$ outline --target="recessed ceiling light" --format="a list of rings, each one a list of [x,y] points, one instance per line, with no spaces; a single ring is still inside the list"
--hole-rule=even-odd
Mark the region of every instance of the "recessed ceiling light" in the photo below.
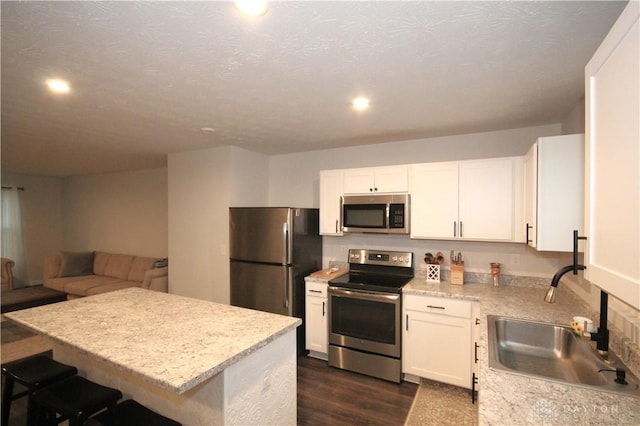
[[[199,130],[204,134],[212,134],[216,132],[216,129],[211,127],[203,127]]]
[[[246,15],[251,16],[261,16],[267,13],[267,5],[266,1],[256,0],[235,0],[234,4],[237,10]]]
[[[69,83],[63,80],[59,79],[50,79],[45,82],[50,90],[55,93],[67,93],[70,91],[70,87]]]
[[[370,103],[369,99],[368,99],[364,97],[358,97],[353,100],[352,103],[353,108],[359,111],[361,111],[365,110],[369,108]]]

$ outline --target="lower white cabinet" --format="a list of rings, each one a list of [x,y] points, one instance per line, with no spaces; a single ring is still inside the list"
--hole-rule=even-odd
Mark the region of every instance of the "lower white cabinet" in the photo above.
[[[403,344],[402,367],[403,373],[471,389],[473,380],[472,371],[474,344],[472,333],[472,324],[473,302],[455,299],[406,294],[403,298],[404,313],[403,324]]]
[[[325,282],[308,281],[306,281],[305,304],[305,321],[306,349],[310,351],[308,356],[326,360],[328,359],[328,341],[327,292],[328,284]]]

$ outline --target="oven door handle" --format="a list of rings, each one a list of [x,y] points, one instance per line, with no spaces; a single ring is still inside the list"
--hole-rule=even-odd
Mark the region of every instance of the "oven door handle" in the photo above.
[[[330,286],[329,288],[329,292],[338,296],[343,296],[362,299],[366,300],[379,301],[380,299],[384,299],[392,301],[396,301],[399,300],[400,296],[399,294],[393,294],[377,292],[363,291],[359,290],[357,291],[344,289],[342,288]]]

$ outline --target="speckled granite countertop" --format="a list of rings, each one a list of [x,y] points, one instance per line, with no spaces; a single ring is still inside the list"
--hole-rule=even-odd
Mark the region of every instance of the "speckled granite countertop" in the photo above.
[[[58,344],[70,347],[167,390],[181,394],[221,372],[228,367],[301,324],[300,319],[137,288],[130,288],[117,291],[9,313],[6,317],[50,338]]]
[[[588,305],[572,292],[559,285],[556,304],[547,304],[543,299],[549,283],[531,282],[526,285],[508,285],[496,287],[483,283],[473,283],[462,285],[452,285],[446,282],[438,283],[426,282],[424,277],[417,277],[403,288],[403,293],[465,299],[478,302],[480,306],[480,339],[479,423],[483,425],[526,425],[546,424],[550,425],[587,424],[640,424],[640,400],[634,397],[584,388],[492,369],[488,365],[488,349],[487,315],[496,315],[569,325],[574,315],[590,316],[597,324],[597,315],[589,309]]]

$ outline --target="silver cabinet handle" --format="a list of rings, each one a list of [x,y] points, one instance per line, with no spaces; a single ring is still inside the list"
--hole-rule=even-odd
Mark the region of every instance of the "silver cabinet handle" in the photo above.
[[[322,315],[324,318],[325,314],[325,308],[326,302],[323,301],[322,306]]]
[[[457,235],[457,221],[454,221],[453,224],[454,225],[453,228],[453,233],[454,235],[452,236],[456,237]]]
[[[314,293],[316,293],[321,294],[322,292],[318,290],[310,289],[309,292]]]
[[[446,310],[445,309],[445,307],[441,306],[427,305],[427,308],[436,309]]]
[[[463,235],[463,223],[464,222],[460,221],[460,236],[462,239]]]
[[[335,232],[338,233],[339,231],[338,229],[339,221],[340,220],[336,219],[335,224]]]

